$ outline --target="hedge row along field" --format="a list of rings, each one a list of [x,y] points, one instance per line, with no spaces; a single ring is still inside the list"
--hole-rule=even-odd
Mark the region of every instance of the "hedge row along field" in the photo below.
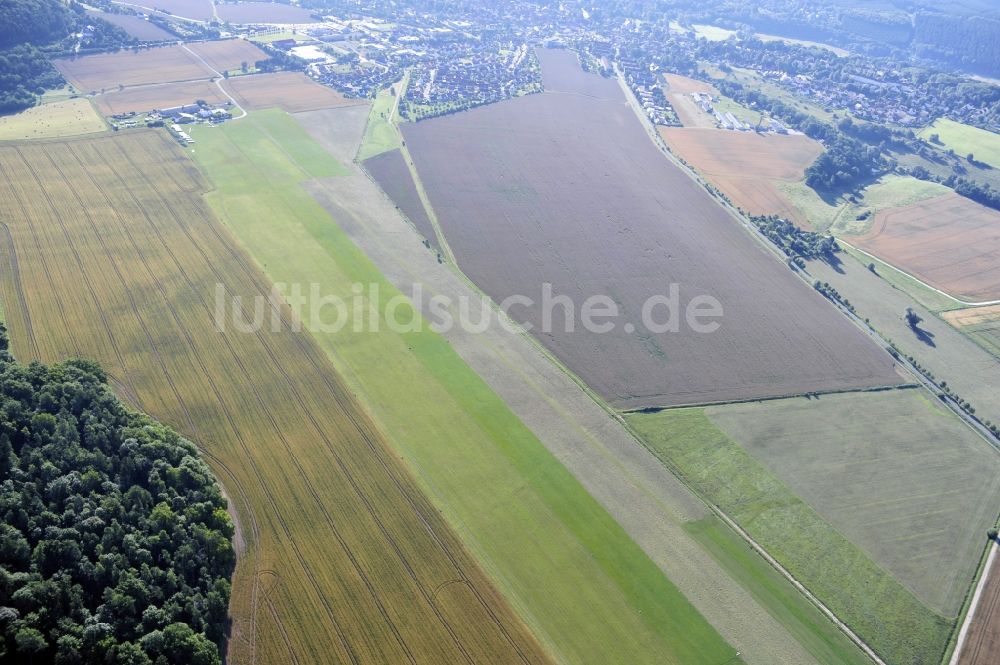
[[[117,393],[134,406],[171,425],[200,446],[237,508],[239,561],[234,579],[229,663],[546,662],[549,658],[470,556],[358,406],[310,336],[288,332],[288,310],[278,310],[285,324],[280,333],[216,330],[212,308],[217,284],[244,298],[244,319],[253,317],[252,297],[269,293],[270,285],[203,204],[205,184],[194,166],[165,132],[139,131],[102,138],[0,146],[0,166],[7,175],[0,184],[0,217],[7,221],[2,230],[2,296],[17,358],[54,362],[74,355],[101,361]]]

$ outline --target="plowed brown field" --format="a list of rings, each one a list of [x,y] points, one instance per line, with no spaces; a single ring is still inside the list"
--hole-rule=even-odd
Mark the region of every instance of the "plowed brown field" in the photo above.
[[[532,298],[534,305],[512,307],[511,316],[534,327],[532,332],[558,358],[613,405],[629,408],[708,402],[899,383],[892,360],[819,295],[762,247],[698,184],[657,150],[613,81],[567,69],[573,53],[539,51],[547,92],[518,98],[465,113],[403,125],[403,134],[438,220],[462,270],[498,303],[513,295]],[[668,297],[672,283],[679,293],[679,310],[697,296],[711,296],[721,304],[724,314],[716,331],[700,333],[680,320],[674,333],[643,325],[642,309],[659,296]],[[578,313],[589,296],[610,296],[620,314],[610,332],[591,332],[578,319],[572,332],[565,324],[564,307],[553,308],[547,331],[542,303],[546,283],[554,295],[568,295]],[[655,322],[664,323],[667,311],[661,308]],[[574,80],[580,77],[594,79],[579,87]]]
[[[82,93],[129,86],[186,81],[211,78],[213,74],[192,55],[177,44],[136,51],[124,50],[112,53],[105,53],[74,58],[53,60],[54,64],[70,83]]]
[[[1000,299],[1000,213],[956,194],[949,194],[927,201],[879,212],[869,233],[852,241],[855,245],[954,297],[976,302]]]
[[[315,82],[300,72],[278,72],[273,73],[233,77],[227,80],[224,85],[241,105],[251,110],[277,107],[292,113],[334,108],[344,106],[368,104],[367,100],[346,98],[333,89]]]

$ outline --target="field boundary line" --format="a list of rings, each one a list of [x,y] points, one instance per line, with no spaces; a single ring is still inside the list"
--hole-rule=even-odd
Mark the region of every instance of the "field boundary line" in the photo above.
[[[870,258],[877,260],[909,278],[913,279],[924,287],[936,293],[963,305],[967,307],[975,307],[995,305],[1000,304],[1000,299],[995,300],[975,302],[963,300],[931,285],[918,277],[879,257],[862,249],[855,245],[840,237],[836,237],[837,242],[847,245],[856,251]]]
[[[973,597],[958,635],[952,655],[948,665],[958,665],[971,623],[975,617],[981,597],[987,581],[990,575],[990,571],[998,550],[998,543],[994,540],[985,564],[984,570],[977,584]]]

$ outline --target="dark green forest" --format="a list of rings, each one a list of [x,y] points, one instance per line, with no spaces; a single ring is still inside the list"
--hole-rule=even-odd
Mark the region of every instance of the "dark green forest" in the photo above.
[[[125,407],[108,388],[104,371],[90,361],[72,360],[53,366],[19,364],[9,355],[6,331],[0,324],[0,659],[4,663],[56,664],[219,665],[226,633],[231,574],[234,566],[233,527],[220,489],[193,445],[168,428]]]
[[[0,96],[0,114],[13,113],[35,105],[39,96],[47,90],[59,88],[66,82],[50,62],[51,57],[71,53],[79,45],[90,49],[115,48],[132,44],[136,41],[119,28],[86,12],[76,1],[67,5],[57,0],[0,0]],[[84,40],[77,36],[90,27]]]

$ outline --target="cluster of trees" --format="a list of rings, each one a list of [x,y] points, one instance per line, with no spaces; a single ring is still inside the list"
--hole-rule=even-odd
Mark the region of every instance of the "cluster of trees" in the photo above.
[[[220,488],[190,442],[145,416],[126,409],[108,389],[103,371],[93,363],[76,359],[51,367],[36,363],[23,367],[10,357],[5,329],[0,330],[0,661],[71,664],[119,663],[133,665],[218,665],[225,638],[231,573],[234,565],[233,529]]]
[[[841,250],[832,236],[827,236],[813,232],[800,229],[791,222],[775,215],[760,216],[752,215],[748,218],[770,240],[791,258],[810,259],[828,259]]]
[[[119,28],[88,13],[82,6],[71,0],[68,4],[55,0],[3,0],[0,4],[0,77],[0,114],[13,113],[33,106],[43,91],[63,86],[66,82],[50,62],[50,57],[59,54],[72,54],[77,35],[90,25],[86,45],[91,51],[133,44],[137,41]]]
[[[874,174],[884,169],[881,152],[878,147],[865,144],[842,133],[835,133],[825,140],[825,151],[806,169],[806,183],[816,191],[837,192],[848,189],[862,181],[871,179]]]

